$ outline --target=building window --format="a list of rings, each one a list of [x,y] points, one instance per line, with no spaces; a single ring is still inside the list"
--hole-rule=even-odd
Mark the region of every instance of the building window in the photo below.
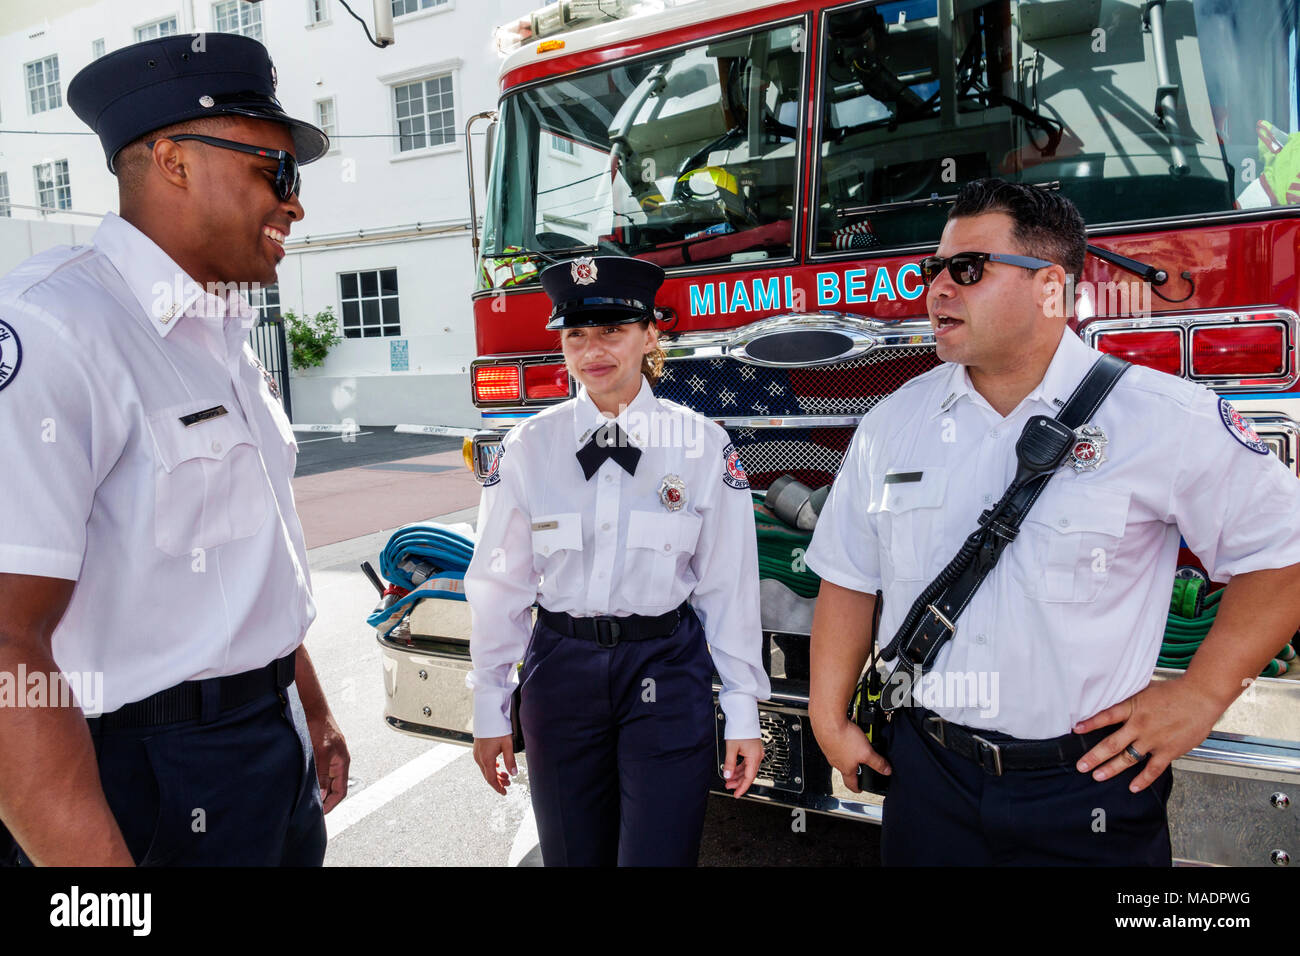
[[[177,31],[177,18],[173,16],[135,28],[135,42],[140,42],[166,36],[176,35]]]
[[[258,311],[262,321],[280,321],[282,317],[279,288],[277,283],[268,286],[260,287],[250,290],[249,299],[249,305]]]
[[[400,336],[397,272],[396,268],[339,274],[341,297],[344,338]]]
[[[60,160],[50,163],[43,163],[34,167],[35,181],[38,204],[42,209],[65,210],[72,208],[68,160]]]
[[[259,41],[263,40],[261,5],[240,0],[229,0],[212,5],[212,16],[215,32],[221,32],[241,34]]]
[[[9,202],[9,189],[8,185],[7,172],[0,172],[0,217],[11,217],[11,212]]]
[[[574,144],[572,140],[566,139],[552,134],[550,137],[550,144],[553,151],[562,155],[571,157],[575,155]]]
[[[329,15],[327,0],[308,0],[309,18],[309,22],[313,24],[327,22]]]
[[[394,87],[394,99],[400,152],[455,142],[455,124],[452,77],[450,73]]]
[[[397,17],[427,9],[447,5],[450,0],[392,0],[392,16]]]
[[[59,78],[58,56],[54,55],[25,65],[27,87],[30,113],[35,114],[56,108],[62,105],[62,99]]]
[[[331,139],[335,137],[337,132],[336,125],[336,104],[333,97],[323,100],[319,100],[315,102],[316,114],[316,125],[322,129]]]
[[[96,60],[104,56],[105,52],[105,40],[102,38],[92,40],[92,59]]]

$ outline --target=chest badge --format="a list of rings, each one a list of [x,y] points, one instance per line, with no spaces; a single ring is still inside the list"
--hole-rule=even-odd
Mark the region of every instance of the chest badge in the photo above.
[[[1109,440],[1099,426],[1085,424],[1075,430],[1076,441],[1065,462],[1079,473],[1096,470],[1106,459],[1104,449]]]
[[[662,480],[659,491],[659,497],[661,502],[668,511],[673,512],[679,511],[684,507],[686,500],[686,487],[684,481],[676,475],[668,474]]]

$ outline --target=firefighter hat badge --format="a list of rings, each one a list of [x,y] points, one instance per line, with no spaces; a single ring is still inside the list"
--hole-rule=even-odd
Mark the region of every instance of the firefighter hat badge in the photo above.
[[[578,257],[571,261],[571,277],[574,284],[583,286],[594,284],[598,277],[598,268],[592,257]]]
[[[1076,441],[1065,461],[1078,472],[1095,471],[1106,459],[1104,449],[1109,440],[1099,426],[1085,424],[1075,430]]]
[[[686,500],[686,487],[684,482],[678,475],[668,474],[662,480],[659,491],[659,497],[661,502],[668,511],[673,512],[679,511],[684,507]]]

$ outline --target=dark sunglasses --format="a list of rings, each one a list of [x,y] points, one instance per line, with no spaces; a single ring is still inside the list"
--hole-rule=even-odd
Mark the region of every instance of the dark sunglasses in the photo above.
[[[301,196],[301,177],[298,165],[294,156],[284,150],[264,148],[208,136],[195,134],[180,134],[166,138],[174,142],[192,140],[218,147],[246,153],[278,161],[274,184],[276,194],[281,201],[286,201],[294,194]],[[152,150],[156,141],[148,141],[145,145]]]
[[[981,280],[985,261],[999,262],[1034,271],[1055,264],[1038,258],[1015,255],[978,252],[961,252],[948,257],[932,256],[922,259],[919,264],[923,280],[928,286],[946,266],[951,277],[959,285],[973,285]]]

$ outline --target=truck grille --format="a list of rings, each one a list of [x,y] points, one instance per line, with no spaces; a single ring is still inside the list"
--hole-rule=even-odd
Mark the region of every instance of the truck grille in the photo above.
[[[910,379],[940,364],[932,346],[912,346],[880,350],[846,362],[813,367],[779,368],[753,365],[726,358],[691,358],[667,361],[663,377],[655,388],[656,396],[682,404],[710,418],[817,416],[861,416]],[[729,428],[755,490],[765,490],[778,475],[790,474],[814,489],[832,482],[854,431],[852,426],[801,428]]]

